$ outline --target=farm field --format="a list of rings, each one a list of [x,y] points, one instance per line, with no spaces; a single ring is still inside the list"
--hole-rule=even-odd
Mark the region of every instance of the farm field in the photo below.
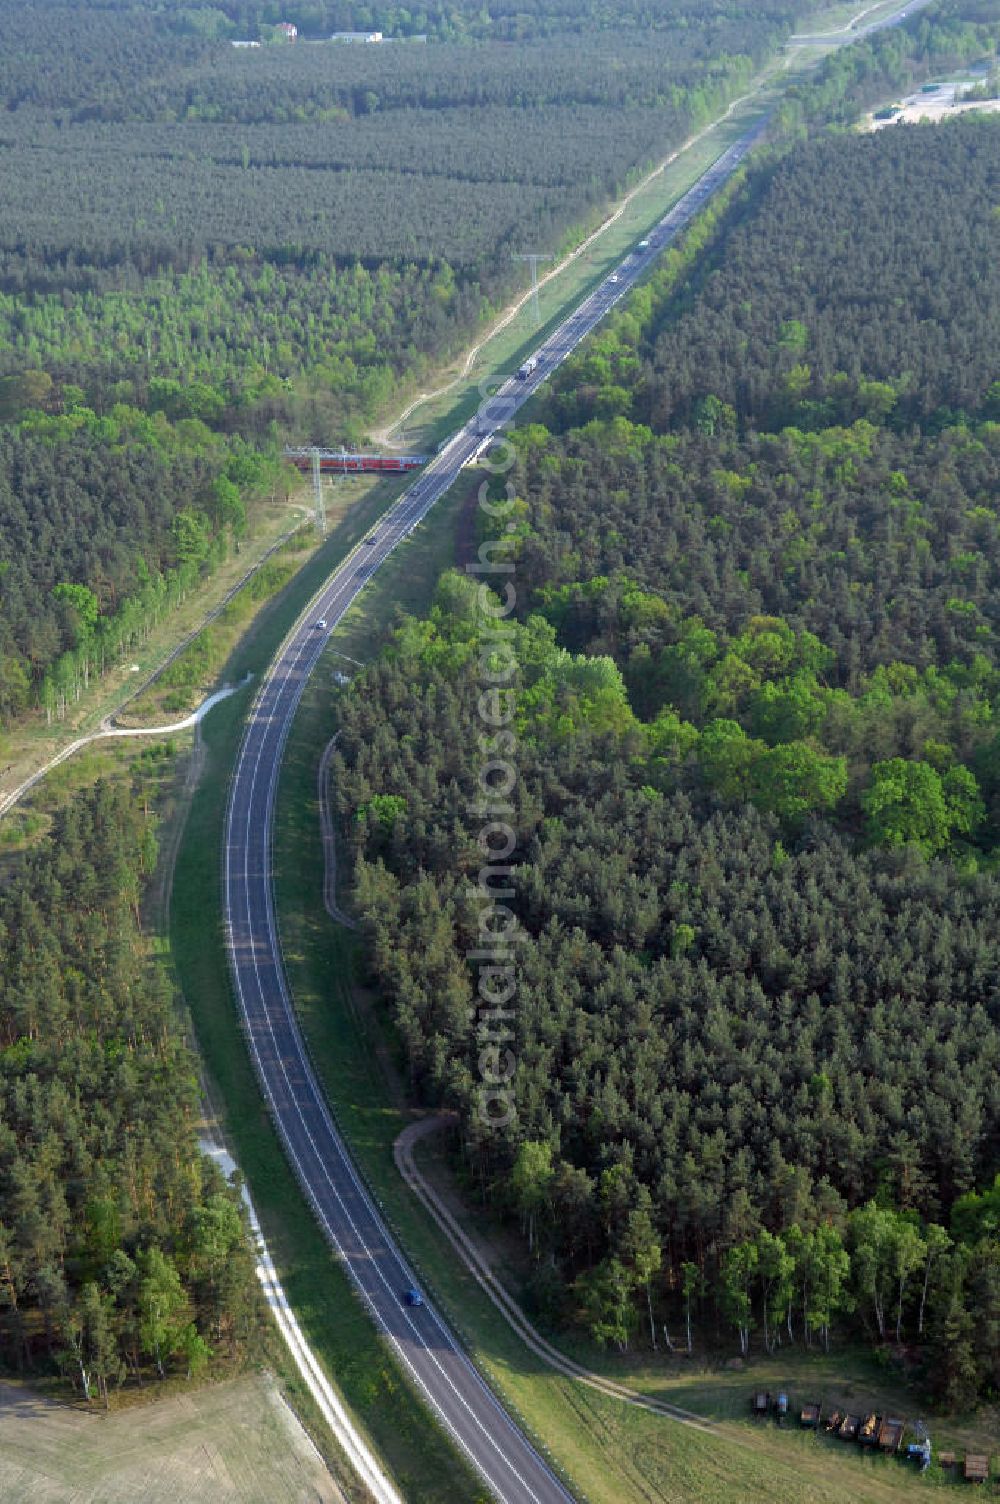
[[[134,1406],[108,1414],[72,1409],[9,1383],[0,1384],[0,1498],[23,1504],[149,1504],[302,1504],[342,1504],[343,1499],[317,1451],[268,1375],[241,1378],[167,1398],[152,1406]]]

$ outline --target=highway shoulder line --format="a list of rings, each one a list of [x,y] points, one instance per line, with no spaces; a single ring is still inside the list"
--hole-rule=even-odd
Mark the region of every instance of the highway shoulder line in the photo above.
[[[302,1379],[353,1470],[378,1504],[404,1504],[402,1497],[383,1470],[351,1419],[303,1335],[276,1271],[245,1180],[242,1185],[242,1195],[255,1241],[257,1258],[256,1273],[276,1325]],[[228,1179],[237,1167],[225,1148],[207,1129],[200,1139],[203,1152],[217,1164]]]

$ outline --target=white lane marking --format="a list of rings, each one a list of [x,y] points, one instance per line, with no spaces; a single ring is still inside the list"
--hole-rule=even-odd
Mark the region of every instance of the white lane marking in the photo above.
[[[312,1103],[362,1204],[385,1243],[384,1251],[406,1279],[409,1271],[401,1250],[394,1244],[367,1191],[360,1182],[351,1157],[337,1131],[312,1068],[291,1007],[275,921],[271,877],[271,842],[275,796],[284,748],[304,687],[329,637],[367,581],[402,541],[407,523],[425,515],[457,477],[463,461],[445,463],[445,454],[454,447],[454,440],[432,460],[424,474],[384,515],[391,528],[375,546],[377,551],[370,564],[355,570],[353,587],[345,568],[358,555],[355,549],[330,580],[318,590],[298,623],[291,629],[254,706],[241,748],[227,813],[226,871],[227,933],[233,972],[258,1073],[307,1195],[375,1319],[439,1415],[490,1486],[495,1487],[482,1464],[447,1419],[439,1401],[435,1400],[356,1272],[305,1174],[301,1160],[283,1126],[253,1033],[242,978],[233,953],[231,843],[238,787],[250,750],[251,731],[259,727],[259,742],[247,796],[243,883],[246,924],[261,1007],[289,1098],[317,1162],[357,1241],[368,1256],[368,1265],[392,1297],[394,1315],[401,1314],[417,1340],[417,1347],[429,1357],[474,1423],[533,1498],[537,1498],[487,1432],[435,1355],[423,1342],[410,1314],[396,1303],[399,1294],[394,1295],[379,1261],[373,1258],[333,1181],[303,1113],[302,1104],[291,1087],[285,1062],[277,1043],[274,1020],[266,1003],[254,939],[250,900],[249,858],[253,805],[267,734],[267,724],[281,715],[286,688],[289,702],[278,729],[278,739],[266,794],[262,847],[266,923],[279,996]],[[665,232],[682,230],[706,195],[741,161],[762,130],[757,126],[740,142],[723,152],[695,187],[683,196],[660,224],[665,233],[660,249],[668,243]],[[594,294],[549,338],[553,344],[560,338],[568,342],[565,349],[542,347],[557,366],[597,324],[608,310],[633,287],[641,267],[628,270],[613,296],[599,300]],[[432,1305],[427,1308],[447,1347],[468,1370],[482,1392],[517,1439],[539,1463],[565,1499],[571,1497],[547,1467],[455,1341]],[[325,631],[312,653],[306,652],[313,637],[303,623],[323,599],[328,620],[337,608],[337,619]],[[495,437],[496,428],[483,435],[469,432],[470,424],[455,435],[457,441],[464,435],[473,452],[481,438]],[[525,383],[515,402],[515,412],[533,392],[545,374],[539,371],[536,381]],[[274,686],[272,714],[263,716],[266,693]],[[296,680],[305,651],[306,668]]]
[[[342,1404],[302,1333],[275,1269],[248,1187],[243,1181],[242,1196],[257,1245],[257,1276],[283,1338],[303,1379],[350,1464],[379,1504],[404,1504],[402,1497],[385,1474]],[[202,1151],[218,1162],[224,1174],[229,1177],[237,1167],[228,1152],[206,1133],[201,1139]]]
[[[270,842],[274,801],[284,746],[309,673],[320,655],[323,646],[306,656],[312,660],[297,684],[292,679],[313,636],[304,625],[268,678],[275,686],[273,717],[277,718],[285,689],[290,686],[290,702],[278,728],[279,743],[275,751],[266,793],[263,838],[265,911],[273,965],[285,1014],[308,1089],[339,1158],[385,1246],[383,1251],[396,1261],[403,1280],[415,1283],[412,1275],[357,1174],[352,1161],[330,1118],[322,1092],[312,1070],[290,1003],[273,912],[273,896],[270,875]],[[533,1501],[539,1498],[483,1424],[417,1328],[407,1309],[399,1305],[399,1291],[394,1289],[351,1214],[329,1172],[304,1115],[300,1099],[293,1089],[274,1030],[274,1021],[266,1002],[253,936],[253,921],[250,909],[249,855],[253,813],[253,800],[267,739],[262,731],[246,798],[246,843],[243,878],[246,921],[258,994],[277,1062],[291,1102],[323,1176],[361,1248],[368,1257],[368,1266],[389,1293],[394,1315],[402,1314],[414,1337],[416,1347],[434,1364],[448,1389],[499,1458]],[[286,1135],[282,1134],[316,1213],[379,1326],[385,1332],[435,1410],[451,1431],[446,1412],[416,1371],[406,1351],[375,1304],[373,1295],[366,1289],[306,1177],[301,1159]],[[539,1464],[565,1500],[572,1498],[497,1400],[431,1306],[427,1310],[450,1350],[474,1380],[515,1438]],[[233,967],[258,1071],[280,1127],[281,1117],[263,1069],[263,1064],[252,1031],[241,978]],[[339,607],[341,616],[358,592],[350,589],[340,570],[329,584],[328,611],[332,614],[338,597],[349,591],[349,598]],[[452,1433],[491,1488],[497,1491],[498,1485],[458,1432]],[[233,800],[245,764],[246,737],[233,786]],[[230,887],[230,849],[227,841],[227,901]],[[232,804],[227,824],[232,824]],[[294,659],[286,662],[294,647]]]

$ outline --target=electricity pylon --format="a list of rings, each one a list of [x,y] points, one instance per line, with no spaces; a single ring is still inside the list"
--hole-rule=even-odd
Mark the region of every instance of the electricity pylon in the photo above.
[[[551,254],[526,253],[528,254],[515,254],[512,260],[529,262],[531,266],[532,282],[532,302],[536,326],[541,323],[538,296],[538,289],[537,266],[540,261],[550,261],[556,258]]]
[[[326,525],[325,504],[322,489],[322,479],[319,448],[314,446],[311,451],[312,475],[315,506],[315,521],[317,529],[323,537],[326,532]]]

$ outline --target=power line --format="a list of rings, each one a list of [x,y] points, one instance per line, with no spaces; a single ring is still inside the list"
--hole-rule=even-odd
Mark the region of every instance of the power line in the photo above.
[[[553,254],[528,253],[513,255],[512,259],[530,263],[532,278],[532,300],[536,326],[541,323],[538,297],[538,287],[537,266],[540,261],[550,261],[555,259]]]
[[[315,520],[317,529],[323,537],[326,532],[326,522],[325,505],[322,488],[322,480],[320,460],[320,449],[314,445],[311,450],[311,462],[315,507]]]

